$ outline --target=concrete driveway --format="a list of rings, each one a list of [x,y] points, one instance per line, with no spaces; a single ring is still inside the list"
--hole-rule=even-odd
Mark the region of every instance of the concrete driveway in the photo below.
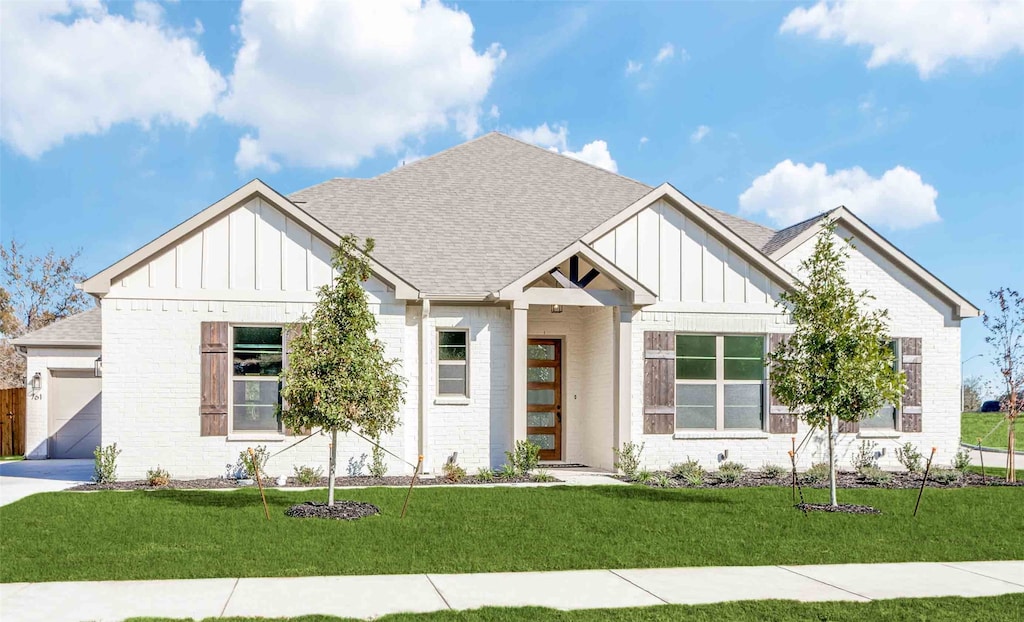
[[[36,493],[57,491],[92,480],[94,461],[89,459],[66,459],[64,460],[26,460],[6,462],[0,462],[0,506],[7,505],[25,497]]]

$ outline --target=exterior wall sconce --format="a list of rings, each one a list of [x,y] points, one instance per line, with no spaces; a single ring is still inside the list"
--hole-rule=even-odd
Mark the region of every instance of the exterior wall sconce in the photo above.
[[[551,306],[551,313],[555,314],[559,314],[563,312],[563,308],[561,304],[555,304]]]
[[[35,372],[30,381],[30,386],[33,392],[37,392],[41,390],[41,372]]]
[[[102,355],[95,360],[94,365],[94,373],[95,377],[102,377]]]

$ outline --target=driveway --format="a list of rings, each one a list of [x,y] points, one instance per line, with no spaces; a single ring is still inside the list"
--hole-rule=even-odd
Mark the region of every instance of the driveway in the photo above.
[[[0,462],[0,506],[12,503],[22,498],[36,493],[57,491],[92,480],[94,460],[88,459],[65,459],[63,460],[26,460],[6,462]]]

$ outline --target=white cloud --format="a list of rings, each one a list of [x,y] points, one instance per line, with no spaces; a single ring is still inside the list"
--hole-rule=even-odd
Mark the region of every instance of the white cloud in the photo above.
[[[492,104],[489,113],[490,118],[496,119],[500,117],[500,112],[499,108],[496,104]]]
[[[927,78],[953,60],[964,60],[978,63],[989,62],[1013,51],[1024,52],[1024,4],[1018,0],[984,0],[972,2],[937,2],[933,0],[902,0],[898,2],[864,2],[840,0],[836,2],[822,1],[808,8],[798,8],[789,13],[780,27],[780,31],[813,35],[822,40],[840,40],[846,45],[868,45],[873,49],[866,66],[873,68],[892,63],[908,63],[914,65],[922,78]]]
[[[696,129],[690,136],[690,142],[695,144],[700,142],[711,133],[711,128],[706,125],[699,125]]]
[[[613,172],[618,172],[616,161],[612,158],[606,141],[598,139],[586,144],[576,152],[568,149],[568,130],[565,124],[557,124],[551,127],[546,122],[534,128],[523,128],[510,131],[511,135],[519,139],[547,149],[553,152],[580,160]]]
[[[480,54],[473,47],[473,25],[468,14],[433,1],[407,0],[377,3],[323,1],[303,3],[243,2],[239,32],[243,44],[237,55],[230,92],[218,110],[227,120],[253,127],[259,152],[296,165],[350,167],[381,150],[397,151],[406,138],[454,125],[465,136],[479,132],[480,107],[505,52],[495,44]]]
[[[239,147],[235,157],[235,164],[238,169],[243,170],[248,170],[260,168],[274,173],[280,169],[280,165],[267,153],[262,148],[259,142],[251,134],[247,134],[239,140]]]
[[[5,60],[0,82],[4,105],[0,109],[0,137],[15,150],[33,159],[72,136],[101,134],[117,123],[134,122],[146,127],[153,123],[181,123],[194,127],[203,116],[213,110],[226,81],[210,66],[195,40],[162,24],[163,8],[143,1],[133,5],[134,19],[109,14],[103,4],[0,2],[0,54]]]
[[[605,140],[595,140],[583,146],[580,150],[575,152],[569,151],[562,152],[565,155],[580,160],[612,172],[617,172],[618,170],[616,161],[612,157]]]
[[[640,71],[643,67],[643,63],[631,60],[627,60],[627,65],[625,71],[625,75],[629,76]]]
[[[675,49],[674,45],[670,43],[665,43],[659,50],[654,59],[654,63],[660,63],[673,57],[675,53]]]
[[[649,142],[649,138],[646,136],[642,136],[639,140],[639,144],[641,147],[647,143]]]
[[[767,173],[756,178],[748,189],[739,196],[741,212],[747,214],[763,213],[774,223],[781,226],[790,225],[843,204],[866,221],[893,229],[908,229],[940,220],[935,203],[938,194],[934,187],[924,182],[919,174],[902,166],[897,166],[887,171],[879,178],[872,177],[860,167],[838,170],[830,174],[824,164],[816,163],[810,166],[786,160],[779,163]]]

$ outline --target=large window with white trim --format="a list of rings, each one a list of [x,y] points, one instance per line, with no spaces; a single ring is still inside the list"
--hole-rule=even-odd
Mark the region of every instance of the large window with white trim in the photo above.
[[[232,430],[236,432],[281,432],[280,411],[279,378],[282,370],[283,356],[282,328],[262,326],[235,326],[232,330],[232,387],[231,394]]]
[[[765,339],[763,335],[711,335],[677,334],[676,342],[676,428],[680,430],[763,430],[763,415],[765,398]]]

